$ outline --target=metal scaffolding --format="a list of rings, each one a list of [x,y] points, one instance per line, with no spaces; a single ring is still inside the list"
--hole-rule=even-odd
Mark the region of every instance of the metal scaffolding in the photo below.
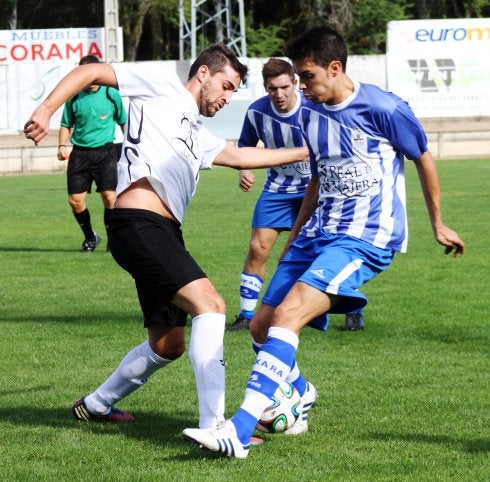
[[[246,44],[244,7],[243,0],[190,0],[190,13],[186,8],[186,0],[179,0],[179,60],[195,59],[197,55],[197,44],[200,35],[203,40],[207,33],[215,34],[213,42],[222,42],[232,49],[238,56],[243,58],[247,57]],[[190,23],[187,21],[190,15]]]

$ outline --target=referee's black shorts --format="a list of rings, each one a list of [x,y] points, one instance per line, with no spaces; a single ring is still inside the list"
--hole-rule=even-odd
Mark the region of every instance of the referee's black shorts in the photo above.
[[[188,314],[170,302],[179,289],[193,281],[207,277],[185,248],[180,225],[150,211],[135,209],[114,209],[107,211],[108,235],[112,254],[117,263],[132,275],[135,281],[140,304],[144,315],[145,328],[154,323],[165,323],[171,326],[185,326]]]
[[[92,184],[95,181],[97,188],[97,192],[108,191],[115,191],[117,186],[117,167],[118,155],[116,146],[112,143],[96,148],[82,148],[75,145],[71,152],[67,168],[67,185],[69,194],[77,194],[86,192],[90,193]]]

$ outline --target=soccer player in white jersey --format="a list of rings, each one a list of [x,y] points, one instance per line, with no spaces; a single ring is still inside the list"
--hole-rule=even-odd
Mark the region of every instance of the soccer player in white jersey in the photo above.
[[[310,164],[304,161],[267,169],[263,190],[257,201],[252,218],[252,230],[248,253],[245,259],[243,271],[240,277],[240,313],[232,324],[228,327],[228,331],[236,331],[248,328],[255,311],[265,278],[267,262],[272,249],[282,231],[290,231],[297,217],[310,177]],[[305,146],[298,122],[299,109],[306,102],[302,94],[298,89],[293,67],[287,60],[272,57],[263,65],[262,72],[263,82],[267,95],[253,102],[247,111],[238,143],[238,147],[255,146],[261,141],[265,147],[274,148]],[[352,331],[365,328],[361,311],[346,315],[345,328]],[[251,171],[241,170],[239,185],[244,192],[249,192],[254,185],[255,177]],[[328,325],[328,314],[312,326],[326,330]]]
[[[176,74],[171,74],[154,64],[91,64],[78,67],[64,77],[47,98],[34,112],[23,128],[26,136],[37,144],[48,132],[50,116],[69,98],[87,86],[97,84],[118,88],[122,96],[129,97],[128,118],[119,166],[115,206],[108,217],[108,230],[112,256],[135,280],[148,338],[129,352],[116,369],[96,390],[75,403],[71,410],[76,420],[118,422],[133,420],[133,415],[116,408],[115,404],[145,383],[152,374],[181,356],[185,347],[184,330],[188,314],[193,318],[189,354],[195,377],[198,394],[200,427],[215,427],[224,417],[225,371],[223,356],[223,340],[225,325],[225,303],[209,280],[185,248],[180,227],[187,207],[196,189],[200,169],[209,169],[213,164],[240,169],[266,167],[304,160],[308,153],[307,148],[283,149],[239,148],[211,134],[202,124],[200,115],[212,117],[227,104],[246,76],[248,70],[227,47],[218,44],[203,51],[191,66],[188,79],[183,85]]]
[[[263,343],[255,362],[246,388],[244,401],[233,417],[213,430],[184,429],[184,437],[204,448],[230,457],[245,458],[249,452],[249,440],[257,422],[281,381],[300,372],[295,358],[301,328],[323,312],[342,313],[364,306],[367,300],[359,290],[362,285],[388,267],[395,253],[405,251],[407,244],[407,227],[403,163],[405,157],[415,162],[435,238],[445,249],[445,253],[463,254],[465,246],[458,234],[443,223],[440,205],[440,190],[435,163],[427,147],[426,135],[406,102],[395,95],[384,91],[373,85],[355,83],[346,74],[347,49],[343,38],[328,27],[315,27],[286,44],[285,53],[292,60],[305,97],[311,101],[300,110],[300,124],[310,150],[312,175],[301,210],[289,238],[291,243],[274,276],[250,327],[254,339]],[[315,399],[314,391],[308,390],[302,398],[301,414],[293,429],[299,422],[298,434],[307,430],[308,411]]]

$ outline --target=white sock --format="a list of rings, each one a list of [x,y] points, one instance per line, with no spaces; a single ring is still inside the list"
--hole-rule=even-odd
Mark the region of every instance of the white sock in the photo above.
[[[123,398],[130,394],[146,382],[153,373],[173,361],[165,359],[154,353],[150,347],[148,340],[142,343],[131,350],[123,359],[115,371],[92,393],[86,396],[84,400],[88,410],[93,414],[100,415],[108,413],[111,407]]]
[[[206,313],[195,317],[192,321],[192,327],[189,351],[189,356],[194,372],[196,383],[199,405],[199,428],[213,428],[224,419],[225,397],[225,367],[223,353],[223,343],[225,324],[225,315],[218,313]]]

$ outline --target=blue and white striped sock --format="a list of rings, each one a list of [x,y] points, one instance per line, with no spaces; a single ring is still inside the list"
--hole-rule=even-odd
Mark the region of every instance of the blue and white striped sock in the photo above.
[[[244,401],[232,420],[236,428],[238,437],[242,443],[248,443],[257,423],[265,409],[268,405],[279,384],[289,375],[290,367],[294,365],[295,355],[299,340],[295,333],[287,329],[276,327],[270,327],[267,340],[260,350],[255,361],[253,369],[246,388]]]
[[[252,318],[256,307],[263,284],[263,280],[259,275],[242,272],[240,279],[240,312],[245,318],[250,319]]]
[[[307,380],[302,376],[297,363],[295,359],[290,372],[286,379],[289,382],[295,387],[301,397],[305,393],[307,385]],[[258,354],[263,345],[259,343],[252,339],[252,347],[255,353]]]

